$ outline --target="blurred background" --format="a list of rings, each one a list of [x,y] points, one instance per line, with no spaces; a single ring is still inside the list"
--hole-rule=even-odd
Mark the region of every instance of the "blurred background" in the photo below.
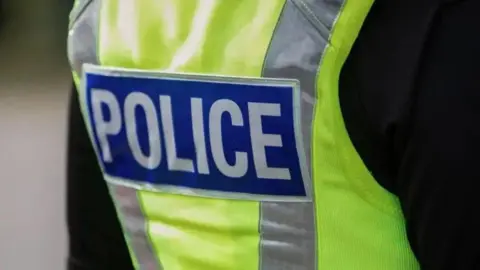
[[[71,82],[65,49],[69,10],[72,0],[1,0],[0,46],[0,140],[0,270],[58,270],[65,269],[65,258],[67,249],[65,219],[64,188],[67,105]]]

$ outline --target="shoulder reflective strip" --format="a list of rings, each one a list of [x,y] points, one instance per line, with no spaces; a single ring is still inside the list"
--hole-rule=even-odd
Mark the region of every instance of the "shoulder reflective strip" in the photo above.
[[[78,18],[80,14],[82,14],[85,9],[93,0],[75,0],[74,3],[73,7],[69,15],[69,24],[68,28],[71,29],[72,25],[75,23]]]
[[[132,188],[109,184],[110,193],[115,202],[118,214],[120,218],[129,248],[134,257],[132,258],[137,269],[146,270],[161,270],[162,266],[159,260],[151,249],[151,245],[146,232],[147,222],[137,197],[136,190]],[[77,76],[81,76],[83,63],[98,64],[97,49],[99,15],[101,7],[101,0],[79,0],[79,2],[72,12],[67,44],[69,61],[74,72]],[[88,117],[85,117],[85,121],[88,121]]]
[[[316,77],[321,63],[322,55],[328,44],[332,28],[342,8],[343,0],[334,1],[324,0],[290,0],[285,6],[278,24],[265,60],[263,77],[295,78],[300,81],[302,96],[302,118],[303,134],[308,164],[311,164],[311,137],[314,108],[316,101]],[[316,270],[318,265],[317,258],[317,242],[314,203],[309,202],[295,203],[277,202],[262,202],[260,227],[261,235],[261,255],[260,270],[283,269],[294,270]],[[313,190],[312,186],[308,189]]]
[[[68,39],[67,43],[68,57],[72,68],[75,73],[80,76],[82,73],[82,64],[87,63],[98,64],[96,48],[98,31],[98,19],[101,1],[89,0],[85,0],[72,10],[71,24],[69,28]]]

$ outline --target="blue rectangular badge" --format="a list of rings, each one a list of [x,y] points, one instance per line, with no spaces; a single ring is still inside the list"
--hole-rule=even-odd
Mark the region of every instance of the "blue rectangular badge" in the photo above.
[[[310,181],[302,139],[300,117],[300,89],[297,81],[259,78],[235,78],[216,76],[177,74],[106,68],[86,65],[84,69],[82,98],[92,139],[106,179],[113,179],[145,188],[166,192],[171,192],[213,197],[245,199],[262,201],[267,200],[309,200],[309,185]]]

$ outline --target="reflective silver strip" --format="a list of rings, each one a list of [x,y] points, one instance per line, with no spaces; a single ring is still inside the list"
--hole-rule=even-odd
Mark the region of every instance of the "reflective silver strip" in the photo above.
[[[72,68],[79,77],[82,73],[81,69],[84,63],[98,64],[97,49],[97,41],[100,9],[101,1],[99,0],[81,0],[80,2],[71,13],[70,18],[70,23],[67,43],[68,57]]]
[[[128,232],[129,239],[127,239],[135,255],[139,268],[143,270],[160,270],[163,268],[156,262],[158,261],[151,258],[155,258],[155,254],[152,248],[151,242],[148,236],[147,227],[148,225],[141,207],[141,203],[137,195],[137,190],[133,188],[110,183],[108,184],[110,192],[115,200],[116,206],[123,223],[124,230]]]
[[[137,196],[137,192],[134,188],[108,183],[110,193],[114,200],[128,243],[137,260],[139,269],[144,270],[161,270],[162,266],[154,251],[148,237],[148,225]],[[67,44],[68,48],[68,56],[72,68],[78,76],[82,76],[82,67],[84,63],[94,64],[98,64],[97,48],[99,21],[99,17],[101,5],[101,0],[80,0],[80,2],[71,13],[68,40]]]
[[[316,101],[316,77],[321,63],[322,55],[328,45],[328,41],[335,21],[340,13],[344,0],[287,0],[278,23],[265,60],[262,77],[293,78],[299,79],[302,93],[302,131],[307,162],[311,164],[311,138],[314,109]],[[316,226],[314,202],[262,202],[260,212],[260,270],[317,270],[318,264],[317,259]],[[308,189],[313,193],[313,183],[309,183]],[[308,169],[311,175],[311,165]]]

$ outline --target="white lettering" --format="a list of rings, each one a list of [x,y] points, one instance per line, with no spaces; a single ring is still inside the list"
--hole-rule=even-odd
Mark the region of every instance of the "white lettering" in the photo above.
[[[99,143],[101,148],[102,158],[104,162],[108,163],[112,162],[111,150],[108,142],[107,135],[114,135],[119,133],[121,129],[121,120],[120,107],[118,102],[115,96],[110,91],[99,89],[92,89],[92,103],[93,117],[95,122],[94,125],[97,135]],[[102,104],[107,105],[109,112],[110,116],[110,120],[106,122],[102,110]]]
[[[175,137],[173,119],[171,100],[170,96],[166,96],[160,95],[160,106],[162,125],[165,138],[166,149],[167,157],[167,162],[169,170],[176,171],[194,172],[193,161],[189,159],[185,158],[179,158],[177,155],[177,151]]]
[[[155,107],[151,99],[146,94],[138,92],[132,92],[127,96],[124,104],[125,124],[127,139],[133,155],[137,162],[142,166],[148,169],[156,169],[160,164],[162,156],[161,149],[161,142],[157,114],[155,110]],[[144,111],[146,119],[146,124],[149,146],[149,155],[146,155],[142,152],[138,138],[137,130],[137,126],[135,114],[135,110],[137,106],[141,108]]]
[[[198,173],[203,174],[209,174],[209,168],[208,164],[205,137],[205,132],[203,120],[203,110],[202,99],[198,98],[191,98],[191,104],[192,112],[191,110],[193,136],[194,140],[194,143],[196,151],[196,160]]]
[[[190,98],[192,129],[193,145],[178,145],[195,151],[195,159],[178,157],[177,136],[185,136],[186,134],[175,134],[171,96],[160,95],[158,101],[160,116],[153,101],[147,94],[140,92],[133,92],[128,94],[123,105],[125,130],[127,139],[132,155],[139,165],[151,170],[159,167],[162,161],[162,143],[161,132],[163,132],[168,170],[173,171],[179,171],[209,175],[211,170],[208,151],[210,150],[215,164],[219,172],[230,178],[240,178],[246,175],[250,162],[247,150],[243,151],[232,150],[235,158],[229,163],[227,159],[224,147],[224,142],[228,145],[245,145],[241,139],[234,136],[230,138],[224,137],[223,117],[227,114],[233,127],[244,127],[246,121],[239,105],[230,99],[221,99],[214,102],[210,108],[204,108],[202,98]],[[267,158],[267,147],[283,147],[282,135],[265,133],[263,129],[263,117],[281,117],[281,104],[271,103],[248,102],[248,111],[249,131],[252,148],[253,164],[257,177],[263,179],[291,180],[291,173],[289,167],[275,167],[269,166]],[[121,105],[113,93],[103,89],[93,89],[91,98],[94,124],[104,162],[109,163],[113,162],[112,151],[107,137],[119,134],[122,129],[122,123]],[[139,139],[139,132],[145,132],[148,137],[148,150],[142,151]],[[146,126],[139,131],[137,122],[139,109],[145,113]],[[206,134],[207,130],[204,121],[204,115],[207,111],[209,119],[208,129],[211,149],[207,149]],[[177,124],[186,125],[183,121]]]
[[[278,134],[264,134],[262,128],[262,116],[274,116],[278,117],[281,116],[280,104],[260,103],[249,102],[248,106],[250,126],[250,132],[255,169],[259,178],[286,180],[291,180],[291,175],[288,168],[282,168],[268,167],[266,156],[265,147],[282,147],[283,145],[281,136]]]
[[[212,149],[212,155],[215,163],[220,172],[221,172],[226,176],[234,178],[238,178],[242,177],[246,174],[248,167],[248,157],[246,152],[235,152],[235,161],[234,165],[229,165],[226,160],[223,147],[222,126],[221,121],[223,113],[229,113],[231,118],[231,122],[233,126],[242,126],[244,125],[241,111],[238,105],[231,100],[221,99],[214,102],[210,110],[209,117],[210,144]],[[230,140],[233,138],[228,138],[226,139]]]

